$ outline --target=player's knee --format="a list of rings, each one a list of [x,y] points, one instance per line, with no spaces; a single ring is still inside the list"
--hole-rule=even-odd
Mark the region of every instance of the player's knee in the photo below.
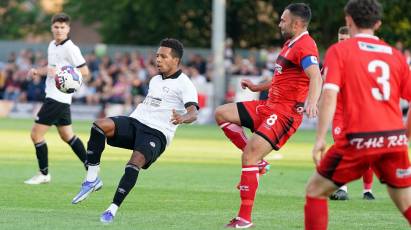
[[[215,119],[217,123],[222,122],[225,120],[224,117],[224,113],[225,111],[224,106],[218,106],[216,109],[214,114],[215,118]]]
[[[146,164],[146,160],[144,155],[141,153],[137,151],[134,151],[128,163],[129,164],[135,165],[140,168],[141,168]]]
[[[94,127],[95,126],[99,129],[103,131],[106,135],[107,136],[111,136],[107,134],[110,134],[114,132],[114,123],[111,119],[107,118],[103,119],[99,119],[93,122]]]

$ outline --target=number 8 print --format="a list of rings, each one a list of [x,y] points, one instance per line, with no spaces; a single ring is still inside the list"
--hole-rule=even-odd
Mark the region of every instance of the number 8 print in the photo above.
[[[266,121],[267,125],[271,126],[274,125],[277,119],[277,115],[276,114],[272,114]]]

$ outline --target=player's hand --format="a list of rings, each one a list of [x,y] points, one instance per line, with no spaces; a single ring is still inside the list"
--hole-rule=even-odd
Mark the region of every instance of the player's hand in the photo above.
[[[37,69],[33,68],[31,68],[28,73],[29,78],[30,77],[34,77],[38,76],[38,72]]]
[[[178,114],[175,110],[174,108],[172,111],[172,116],[170,120],[174,125],[176,125],[184,123],[184,119],[182,115]]]
[[[320,161],[325,153],[326,149],[326,143],[324,139],[319,139],[321,140],[317,140],[313,148],[312,153],[312,157],[315,164],[317,166],[319,165]]]
[[[318,111],[318,107],[316,103],[307,103],[305,110],[306,114],[308,118],[313,118],[317,117]]]
[[[242,79],[241,82],[241,87],[244,89],[249,88],[252,92],[256,92],[257,90],[256,85],[253,83],[248,79]]]

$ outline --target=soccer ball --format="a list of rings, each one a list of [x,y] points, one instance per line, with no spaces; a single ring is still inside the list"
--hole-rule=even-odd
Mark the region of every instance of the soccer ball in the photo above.
[[[82,83],[82,76],[79,70],[78,69],[71,66],[64,66],[59,70],[58,70],[55,76],[55,84],[58,90],[64,93],[68,94],[73,93],[79,89]]]

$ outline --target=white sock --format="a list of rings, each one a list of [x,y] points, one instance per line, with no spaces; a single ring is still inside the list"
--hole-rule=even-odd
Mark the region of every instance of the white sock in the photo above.
[[[369,192],[372,193],[372,190],[370,189],[365,189],[364,188],[363,193]]]
[[[345,185],[344,185],[339,188],[339,189],[344,191],[347,192],[348,192],[348,187]]]
[[[99,165],[95,166],[90,166],[89,164],[86,177],[86,181],[92,182],[95,181],[98,175],[100,167]]]
[[[115,216],[118,208],[119,207],[115,204],[114,203],[110,204],[111,205],[107,208],[106,212],[108,210],[110,210],[110,211],[113,215],[114,216]]]

